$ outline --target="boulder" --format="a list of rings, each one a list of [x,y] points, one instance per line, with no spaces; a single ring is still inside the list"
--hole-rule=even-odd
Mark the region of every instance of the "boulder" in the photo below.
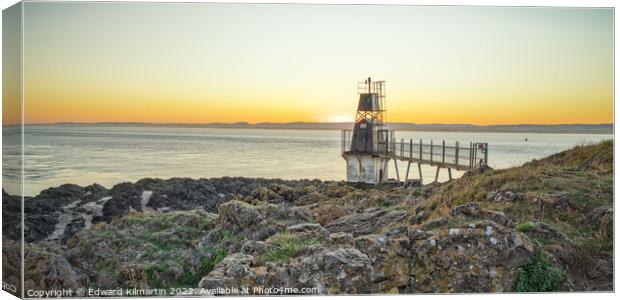
[[[416,231],[410,232],[409,236],[416,236],[411,241],[411,249],[414,262],[409,275],[413,277],[408,284],[399,288],[402,292],[488,292],[511,291],[514,278],[517,268],[529,262],[534,250],[532,244],[526,236],[511,229],[491,221],[480,221],[455,228],[436,230],[429,233]]]
[[[286,218],[288,211],[281,206],[270,204],[255,206],[241,201],[233,200],[220,205],[219,210],[219,223],[221,227],[232,231],[237,234],[242,234],[246,239],[259,240],[263,240],[276,233],[284,229],[284,225],[278,222],[282,219]]]
[[[201,279],[198,285],[200,288],[211,289],[224,289],[228,288],[229,290],[238,289],[252,289],[255,285],[256,272],[249,267],[253,259],[251,255],[240,253],[236,253],[227,256],[219,263],[215,267],[209,274]]]
[[[356,238],[354,242],[357,249],[368,256],[373,269],[373,282],[377,283],[380,290],[387,291],[407,284],[409,277],[409,270],[411,266],[409,240],[406,236],[396,237],[391,237],[383,235],[364,235]]]

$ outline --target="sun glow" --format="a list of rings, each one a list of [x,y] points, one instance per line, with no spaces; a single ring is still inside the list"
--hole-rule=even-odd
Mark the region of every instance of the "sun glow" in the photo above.
[[[22,35],[18,25],[11,30],[11,41],[23,42],[23,51],[9,47],[15,57],[23,57],[23,67],[16,60],[8,61],[6,74],[19,74],[23,68],[23,92],[18,78],[3,77],[3,124],[71,122],[224,123],[244,122],[353,122],[358,101],[356,83],[368,76],[386,81],[387,122],[463,124],[532,124],[613,123],[613,9],[510,7],[351,6],[311,5],[242,5],[195,3],[184,5],[158,4],[27,2],[23,18],[28,34]],[[352,34],[361,27],[369,29],[368,34]],[[20,113],[22,96],[24,105],[23,121]]]
[[[353,122],[354,120],[355,119],[351,116],[343,115],[335,115],[337,116],[332,116],[327,119],[327,122],[332,123],[336,123]]]

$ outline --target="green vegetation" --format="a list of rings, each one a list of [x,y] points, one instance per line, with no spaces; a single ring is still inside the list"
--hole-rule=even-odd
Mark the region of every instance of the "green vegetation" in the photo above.
[[[159,266],[156,264],[155,264],[147,266],[144,270],[145,275],[146,273],[147,280],[149,285],[154,288],[162,288],[163,286],[159,276],[158,273],[163,271],[163,269]]]
[[[592,209],[603,206],[613,207],[613,141],[609,140],[596,144],[579,146],[543,159],[533,161],[522,166],[508,169],[480,171],[470,173],[457,180],[445,184],[436,189],[422,204],[430,211],[429,219],[440,217],[450,213],[451,207],[477,201],[484,208],[501,211],[516,224],[519,231],[529,234],[534,228],[530,222],[534,220],[546,223],[557,229],[576,244],[593,245],[590,249],[597,251],[604,251],[613,247],[612,234],[605,230],[608,226],[589,226],[583,223],[584,218]],[[522,196],[523,200],[495,201],[487,201],[487,194],[493,191],[509,191]],[[602,253],[589,253],[596,255],[605,255]],[[599,242],[587,241],[593,238]]]
[[[201,273],[205,275],[206,275],[212,271],[216,265],[224,259],[228,254],[226,250],[219,249],[209,256],[204,259],[203,260],[201,266]]]
[[[109,274],[114,274],[116,271],[116,262],[112,260],[108,259],[106,260],[102,260],[96,263],[95,266],[97,271],[100,272],[105,272]]]
[[[222,231],[221,229],[221,240],[224,241],[228,242],[239,243],[243,241],[244,237],[241,235],[237,235],[233,234],[233,232],[227,229],[223,229]]]
[[[481,208],[502,212],[515,224],[515,229],[525,234],[540,247],[541,251],[549,250],[566,237],[575,248],[563,248],[564,253],[570,260],[573,268],[567,270],[572,276],[581,277],[588,271],[594,258],[613,262],[613,217],[598,218],[594,220],[588,220],[588,215],[596,209],[613,208],[613,141],[609,140],[596,144],[584,145],[524,164],[523,166],[498,170],[478,170],[469,172],[459,179],[443,184],[432,191],[429,197],[420,202],[430,220],[449,215],[454,207],[472,202],[478,202]],[[566,276],[557,269],[551,268],[540,253],[533,263],[523,270],[518,279],[518,289],[522,291],[541,291],[555,288],[558,281]],[[548,224],[552,232],[544,233],[535,225],[534,221]],[[501,193],[499,199],[495,201],[495,192]]]
[[[129,215],[120,220],[120,227],[127,228],[137,226],[154,231],[163,231],[170,228],[181,225],[191,228],[193,232],[207,230],[211,228],[213,224],[213,220],[204,212],[196,210],[197,211],[176,211],[163,214],[159,213],[138,213],[131,215]]]
[[[278,262],[285,261],[292,257],[294,257],[309,246],[320,243],[315,239],[307,239],[303,240],[298,237],[287,232],[281,232],[270,238],[272,247],[262,255],[260,261],[264,262],[269,261]]]
[[[535,227],[534,223],[530,222],[527,222],[519,224],[516,227],[517,230],[521,232],[527,232],[533,230]]]
[[[567,277],[566,273],[562,270],[552,265],[549,259],[541,250],[537,248],[530,263],[519,270],[515,285],[515,290],[518,292],[547,292],[554,291],[564,283]]]
[[[227,229],[219,231],[219,237],[211,244],[206,245],[202,242],[206,234],[213,229],[214,221],[213,215],[201,210],[160,213],[155,212],[130,214],[109,224],[103,224],[94,228],[92,238],[80,240],[78,245],[87,258],[94,259],[97,271],[107,274],[115,278],[119,275],[120,262],[117,257],[127,257],[129,261],[122,264],[127,263],[144,266],[143,271],[150,287],[157,288],[173,286],[178,287],[195,287],[203,277],[213,270],[218,263],[228,255],[227,248],[232,245],[237,245],[243,241],[243,236],[237,235]],[[106,244],[117,252],[115,253],[97,252],[92,250],[97,248],[99,243]],[[196,265],[195,261],[201,262]]]

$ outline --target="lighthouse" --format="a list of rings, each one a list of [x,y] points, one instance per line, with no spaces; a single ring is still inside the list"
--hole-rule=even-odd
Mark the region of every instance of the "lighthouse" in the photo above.
[[[358,92],[359,98],[354,127],[353,130],[344,130],[342,133],[342,157],[345,159],[347,167],[347,181],[353,182],[380,183],[388,179],[388,163],[390,160],[390,150],[388,146],[392,133],[385,128],[385,81],[372,81],[370,77],[362,82],[358,83]]]

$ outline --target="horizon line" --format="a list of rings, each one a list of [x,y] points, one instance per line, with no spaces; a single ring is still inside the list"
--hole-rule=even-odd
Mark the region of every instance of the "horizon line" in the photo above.
[[[303,121],[281,122],[258,122],[252,123],[243,121],[233,122],[186,123],[180,122],[113,122],[58,122],[34,123],[2,124],[2,127],[14,127],[22,125],[27,126],[52,126],[75,125],[123,125],[146,126],[190,126],[194,127],[199,126],[210,127],[236,127],[284,126],[292,125],[321,126],[317,129],[343,129],[341,128],[325,128],[329,126],[339,127],[352,125],[356,122],[309,122]],[[455,126],[476,128],[480,129],[498,127],[545,127],[549,128],[556,127],[585,126],[583,127],[610,126],[611,132],[614,131],[614,123],[566,123],[544,124],[525,123],[511,124],[490,124],[486,125],[466,123],[419,123],[397,122],[386,122],[386,126],[410,126],[433,127],[431,126],[446,127]],[[405,128],[399,128],[399,130],[408,130]],[[313,129],[311,128],[296,128],[299,129]]]
[[[232,122],[208,122],[198,123],[176,122],[150,122],[128,121],[112,121],[90,122],[84,122],[62,121],[63,122],[19,123],[2,124],[5,126],[32,125],[92,125],[115,124],[153,125],[280,125],[297,124],[320,125],[343,125],[354,124],[354,121],[348,122],[321,122],[301,121],[279,122],[269,122],[271,121],[255,122],[240,121]],[[480,127],[503,126],[577,126],[605,126],[614,125],[614,122],[602,123],[555,123],[551,124],[531,123],[499,124],[486,124],[460,123],[424,123],[402,122],[386,122],[386,125],[394,124],[403,125],[418,125],[422,126],[431,125],[440,126],[438,125],[449,126],[473,126]]]

